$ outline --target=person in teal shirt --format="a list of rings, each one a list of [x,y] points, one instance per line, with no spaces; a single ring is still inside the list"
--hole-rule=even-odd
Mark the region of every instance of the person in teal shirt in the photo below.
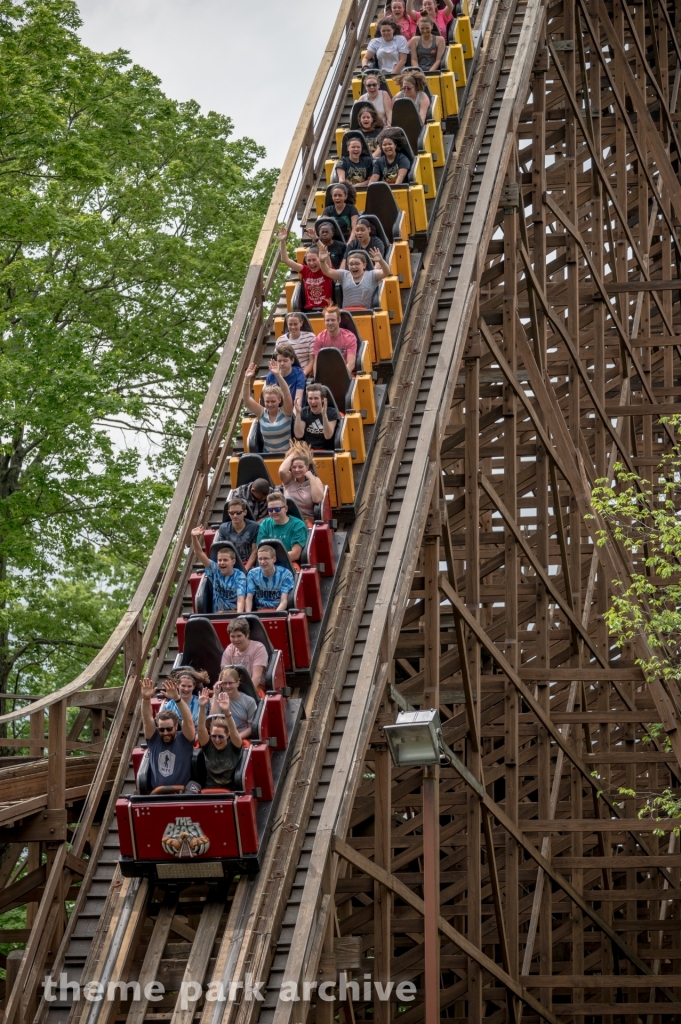
[[[296,517],[289,517],[285,495],[279,491],[273,491],[267,497],[268,517],[262,521],[258,532],[257,543],[272,539],[280,540],[284,545],[292,562],[298,562],[308,539],[308,532],[305,523]]]

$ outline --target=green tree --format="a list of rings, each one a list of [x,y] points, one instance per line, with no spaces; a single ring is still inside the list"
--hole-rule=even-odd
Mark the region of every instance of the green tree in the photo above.
[[[645,637],[651,655],[639,662],[647,673],[670,680],[681,681],[681,447],[677,446],[661,459],[650,480],[625,470],[621,463],[614,466],[614,481],[598,480],[592,494],[592,504],[607,526],[598,536],[598,543],[603,546],[613,537],[626,551],[631,570],[627,581],[613,581],[615,587],[606,616],[608,627],[616,643],[621,646],[639,636]],[[681,423],[681,417],[674,417],[670,422],[677,426]]]
[[[233,140],[231,119],[164,96],[154,75],[130,62],[125,52],[97,54],[80,43],[78,10],[73,0],[0,1],[0,691],[44,691],[66,682],[91,658],[120,614],[153,546],[191,425],[223,344],[277,173],[258,167],[265,151],[250,139]]]

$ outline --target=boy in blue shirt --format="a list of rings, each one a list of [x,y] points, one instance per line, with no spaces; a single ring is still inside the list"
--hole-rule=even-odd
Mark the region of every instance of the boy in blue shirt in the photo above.
[[[294,588],[294,581],[292,572],[287,568],[276,565],[275,549],[265,543],[258,548],[258,567],[250,570],[248,574],[246,604],[246,611],[250,612],[254,610],[267,608],[279,611],[285,611],[287,607],[288,595]]]
[[[201,525],[192,530],[192,543],[195,556],[204,565],[207,578],[211,581],[213,593],[213,612],[232,611],[243,612],[245,608],[246,590],[246,575],[240,570],[235,568],[236,559],[233,551],[225,547],[217,553],[217,561],[213,561],[206,555],[202,540],[206,528]]]
[[[278,346],[275,355],[277,366],[273,366],[275,360],[270,361],[270,370],[265,381],[265,385],[278,383],[275,374],[275,370],[283,377],[288,387],[294,404],[297,396],[300,396],[301,402],[304,401],[306,382],[306,377],[301,367],[293,364],[296,357],[295,351],[291,345],[283,343]]]

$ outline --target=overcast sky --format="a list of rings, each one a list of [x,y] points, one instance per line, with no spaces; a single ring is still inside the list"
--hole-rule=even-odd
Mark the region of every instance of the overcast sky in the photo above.
[[[78,0],[83,24],[80,35],[87,46],[99,51],[128,50],[132,60],[157,74],[167,95],[178,100],[194,99],[206,110],[215,110],[233,118],[236,136],[248,135],[267,148],[267,165],[280,167],[339,8],[336,0],[261,0],[254,4],[238,4],[233,0]]]

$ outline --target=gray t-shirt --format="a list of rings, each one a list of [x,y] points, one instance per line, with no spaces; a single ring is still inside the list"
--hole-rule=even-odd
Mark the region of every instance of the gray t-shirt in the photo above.
[[[147,742],[149,752],[151,785],[152,789],[161,786],[180,785],[184,786],[190,781],[193,744],[179,730],[172,742],[167,744],[161,739],[160,735],[157,731]]]
[[[252,725],[257,711],[257,704],[255,700],[247,694],[239,693],[238,696],[230,699],[230,707],[237,730],[245,729],[248,725]]]
[[[378,283],[376,270],[366,270],[359,282],[355,283],[350,272],[346,270],[340,270],[340,281],[343,291],[343,304],[344,308],[353,307],[359,307],[365,309],[371,309],[373,296]]]

